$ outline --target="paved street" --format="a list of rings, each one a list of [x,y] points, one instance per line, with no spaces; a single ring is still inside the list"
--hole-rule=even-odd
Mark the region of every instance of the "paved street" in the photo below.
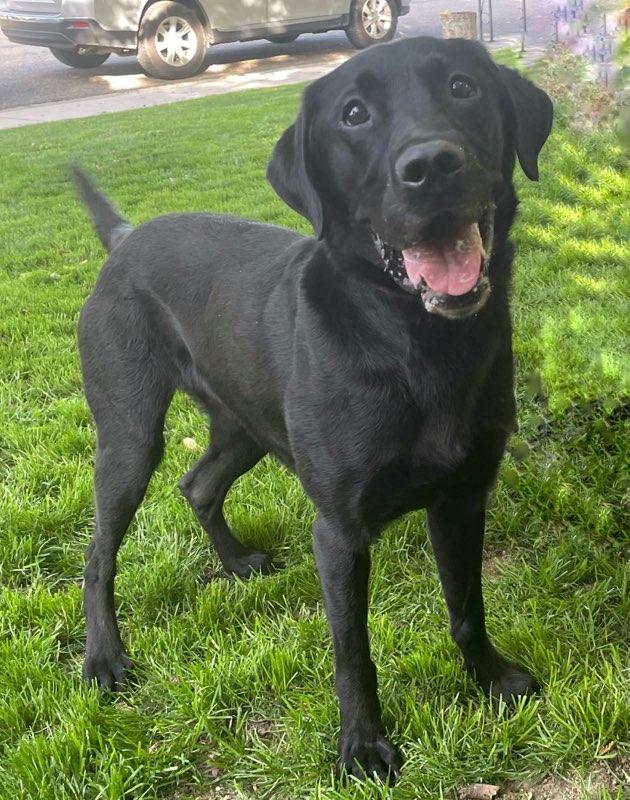
[[[354,52],[341,31],[322,35],[303,35],[293,44],[275,45],[264,41],[214,46],[208,51],[206,71],[187,81],[165,82],[143,76],[135,57],[112,57],[101,67],[91,70],[75,70],[62,65],[46,49],[13,44],[0,34],[0,129],[36,121],[86,115],[125,108],[137,107],[238,89],[312,79],[345,60]],[[440,10],[477,10],[476,0],[412,0],[411,12],[399,21],[399,36],[440,35]],[[498,45],[518,46],[520,39],[521,0],[494,0],[495,35]],[[535,51],[551,39],[550,0],[528,0],[528,47]]]

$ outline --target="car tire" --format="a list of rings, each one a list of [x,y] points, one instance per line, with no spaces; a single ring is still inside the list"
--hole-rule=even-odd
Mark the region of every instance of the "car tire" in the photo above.
[[[298,38],[299,34],[285,34],[281,35],[269,36],[267,40],[275,44],[286,44],[294,42]]]
[[[138,60],[144,72],[153,77],[170,80],[191,77],[201,70],[207,50],[205,27],[193,10],[179,3],[168,0],[162,0],[149,6],[141,21],[138,39]]]
[[[81,52],[77,50],[53,48],[49,48],[51,53],[57,60],[70,67],[84,69],[97,67],[103,64],[109,57],[112,53],[103,53]]]
[[[395,35],[398,16],[398,12],[396,0],[353,0],[350,11],[350,19],[349,24],[345,31],[349,40],[354,47],[362,49],[374,44],[390,41]]]

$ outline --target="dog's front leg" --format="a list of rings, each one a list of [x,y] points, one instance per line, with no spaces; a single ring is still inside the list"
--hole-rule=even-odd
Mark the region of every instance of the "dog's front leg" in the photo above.
[[[359,778],[378,776],[381,780],[394,779],[400,768],[401,761],[398,752],[383,734],[380,705],[377,692],[376,670],[370,656],[367,620],[370,561],[368,537],[363,530],[348,531],[340,521],[324,518],[320,513],[314,524],[314,549],[327,616],[332,635],[335,655],[335,684],[340,707],[341,725],[339,769]]]
[[[486,693],[510,703],[519,695],[530,694],[538,689],[538,683],[528,671],[504,658],[493,646],[486,631],[481,579],[486,500],[486,491],[470,494],[462,492],[444,494],[428,508],[428,518],[431,540],[437,563],[444,596],[448,607],[452,636],[462,652],[466,665]]]

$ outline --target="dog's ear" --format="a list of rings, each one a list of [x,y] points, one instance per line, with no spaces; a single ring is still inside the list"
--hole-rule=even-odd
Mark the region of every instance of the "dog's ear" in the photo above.
[[[499,66],[500,77],[507,91],[514,123],[514,130],[517,156],[527,178],[536,181],[539,177],[537,158],[551,131],[553,116],[553,104],[547,94],[517,72],[504,66]]]
[[[282,135],[275,147],[267,169],[267,179],[280,197],[293,209],[310,221],[317,238],[322,238],[324,223],[323,204],[310,176],[309,128],[306,117],[306,113],[303,106],[296,120]]]

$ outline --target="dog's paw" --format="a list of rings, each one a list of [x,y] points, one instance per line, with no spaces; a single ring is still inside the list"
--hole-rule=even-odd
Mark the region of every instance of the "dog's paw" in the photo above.
[[[132,663],[128,656],[121,650],[109,653],[102,651],[86,655],[83,666],[83,678],[88,681],[95,681],[102,691],[115,691],[121,688],[124,683],[128,681],[131,675]]]
[[[341,738],[340,755],[337,765],[337,775],[341,778],[351,776],[360,780],[375,779],[393,784],[399,775],[402,764],[402,759],[396,747],[389,742],[385,737],[379,735],[369,741],[355,735]]]
[[[521,696],[533,696],[540,692],[540,685],[534,676],[522,667],[499,657],[493,668],[484,674],[480,681],[483,691],[494,700],[501,700],[509,707],[513,706]]]
[[[265,575],[271,573],[274,567],[271,557],[266,553],[248,549],[244,553],[226,560],[223,565],[227,573],[229,573],[245,579],[257,574]]]
[[[522,696],[531,696],[540,692],[540,685],[534,676],[524,669],[514,664],[508,663],[500,677],[491,683],[490,690],[491,696],[497,699],[501,699],[508,704],[513,704]]]

